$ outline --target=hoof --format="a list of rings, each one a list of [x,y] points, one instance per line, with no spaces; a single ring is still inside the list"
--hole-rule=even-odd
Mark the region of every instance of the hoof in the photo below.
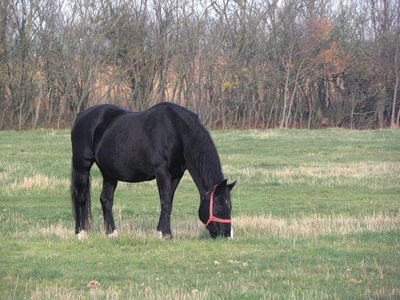
[[[118,237],[118,233],[117,230],[115,230],[110,234],[108,234],[108,237],[113,238],[114,238]]]
[[[87,238],[88,235],[86,231],[84,230],[80,231],[77,235],[76,233],[76,236],[78,240],[82,240],[86,238]]]
[[[163,235],[163,239],[166,240],[172,240],[172,234],[165,234],[167,235]]]
[[[164,240],[171,240],[172,238],[172,234],[164,234],[160,231],[157,231],[159,239]]]

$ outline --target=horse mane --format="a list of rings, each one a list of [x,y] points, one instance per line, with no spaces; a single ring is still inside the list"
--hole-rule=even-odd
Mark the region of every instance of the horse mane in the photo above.
[[[192,163],[195,168],[199,170],[200,181],[202,180],[204,187],[209,189],[217,183],[220,183],[223,179],[220,160],[215,144],[209,132],[202,124],[199,118],[196,114],[193,114],[192,122],[189,126],[190,130],[187,134],[187,139],[185,142],[185,158],[189,163]],[[192,173],[188,165],[188,170]]]

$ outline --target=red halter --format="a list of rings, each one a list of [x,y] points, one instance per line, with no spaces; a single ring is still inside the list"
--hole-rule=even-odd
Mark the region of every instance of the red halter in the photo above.
[[[213,199],[216,187],[219,186],[217,185],[219,184],[215,185],[213,189],[212,189],[210,201],[210,207],[209,218],[205,226],[206,229],[210,222],[215,221],[213,222],[227,223],[231,223],[231,219],[224,219],[218,218],[213,215]],[[206,195],[209,193],[210,193],[211,190],[210,190]]]

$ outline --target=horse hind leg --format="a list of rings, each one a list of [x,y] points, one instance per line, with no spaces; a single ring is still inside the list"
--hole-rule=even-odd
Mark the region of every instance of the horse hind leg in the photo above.
[[[113,180],[106,178],[103,174],[103,186],[101,195],[100,200],[102,207],[104,219],[104,223],[105,229],[107,234],[112,237],[116,237],[117,233],[112,211],[114,195],[114,192],[117,186],[118,180]]]
[[[75,233],[79,239],[85,237],[90,224],[89,219],[91,216],[91,206],[90,183],[90,175],[89,171],[78,171],[74,166],[72,170],[71,187],[71,196],[72,200],[73,212],[75,219],[76,226],[75,227]]]

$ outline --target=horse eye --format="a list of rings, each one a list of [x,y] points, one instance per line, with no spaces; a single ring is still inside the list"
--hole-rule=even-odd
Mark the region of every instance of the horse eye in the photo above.
[[[232,207],[231,201],[230,203],[227,199],[226,202],[226,204],[229,208],[230,210]]]

